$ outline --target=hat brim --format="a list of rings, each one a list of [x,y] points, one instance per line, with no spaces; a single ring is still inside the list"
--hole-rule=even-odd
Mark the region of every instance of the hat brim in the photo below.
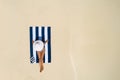
[[[42,51],[44,47],[44,43],[40,40],[38,40],[33,43],[33,47],[35,51]]]

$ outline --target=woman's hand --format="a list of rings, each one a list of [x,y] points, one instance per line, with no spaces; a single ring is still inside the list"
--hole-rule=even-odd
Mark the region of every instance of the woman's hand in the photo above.
[[[31,42],[34,43],[34,41]]]
[[[48,39],[47,41],[46,39],[45,44],[48,43]]]

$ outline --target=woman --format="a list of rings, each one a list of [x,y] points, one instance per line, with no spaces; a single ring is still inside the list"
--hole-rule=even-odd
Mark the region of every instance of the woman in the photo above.
[[[48,41],[49,40],[44,41],[41,37],[37,37],[35,41],[33,41],[33,45],[34,49],[38,52],[37,53],[39,60],[40,72],[42,72],[44,68],[43,61],[44,56],[45,52],[45,45]]]

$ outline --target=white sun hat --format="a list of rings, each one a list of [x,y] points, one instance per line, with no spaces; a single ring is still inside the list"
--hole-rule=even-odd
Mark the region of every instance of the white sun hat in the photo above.
[[[44,43],[40,40],[38,40],[33,43],[33,47],[35,51],[42,51],[44,47]]]

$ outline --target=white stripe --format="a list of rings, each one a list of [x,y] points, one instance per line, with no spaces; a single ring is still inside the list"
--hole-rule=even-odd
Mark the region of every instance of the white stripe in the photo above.
[[[42,35],[41,27],[38,27],[38,32],[39,30],[38,35],[40,38]]]
[[[33,40],[34,42],[36,38],[36,34],[35,27],[33,27]],[[33,57],[35,58],[35,62],[33,63],[36,63],[36,52],[33,47]]]
[[[45,63],[48,63],[48,43],[46,43],[45,46]],[[48,40],[47,29],[49,27],[45,27],[45,36],[44,34],[45,38],[45,41]]]
[[[38,34],[40,38],[42,35],[41,27],[37,28],[39,29],[39,34]]]

